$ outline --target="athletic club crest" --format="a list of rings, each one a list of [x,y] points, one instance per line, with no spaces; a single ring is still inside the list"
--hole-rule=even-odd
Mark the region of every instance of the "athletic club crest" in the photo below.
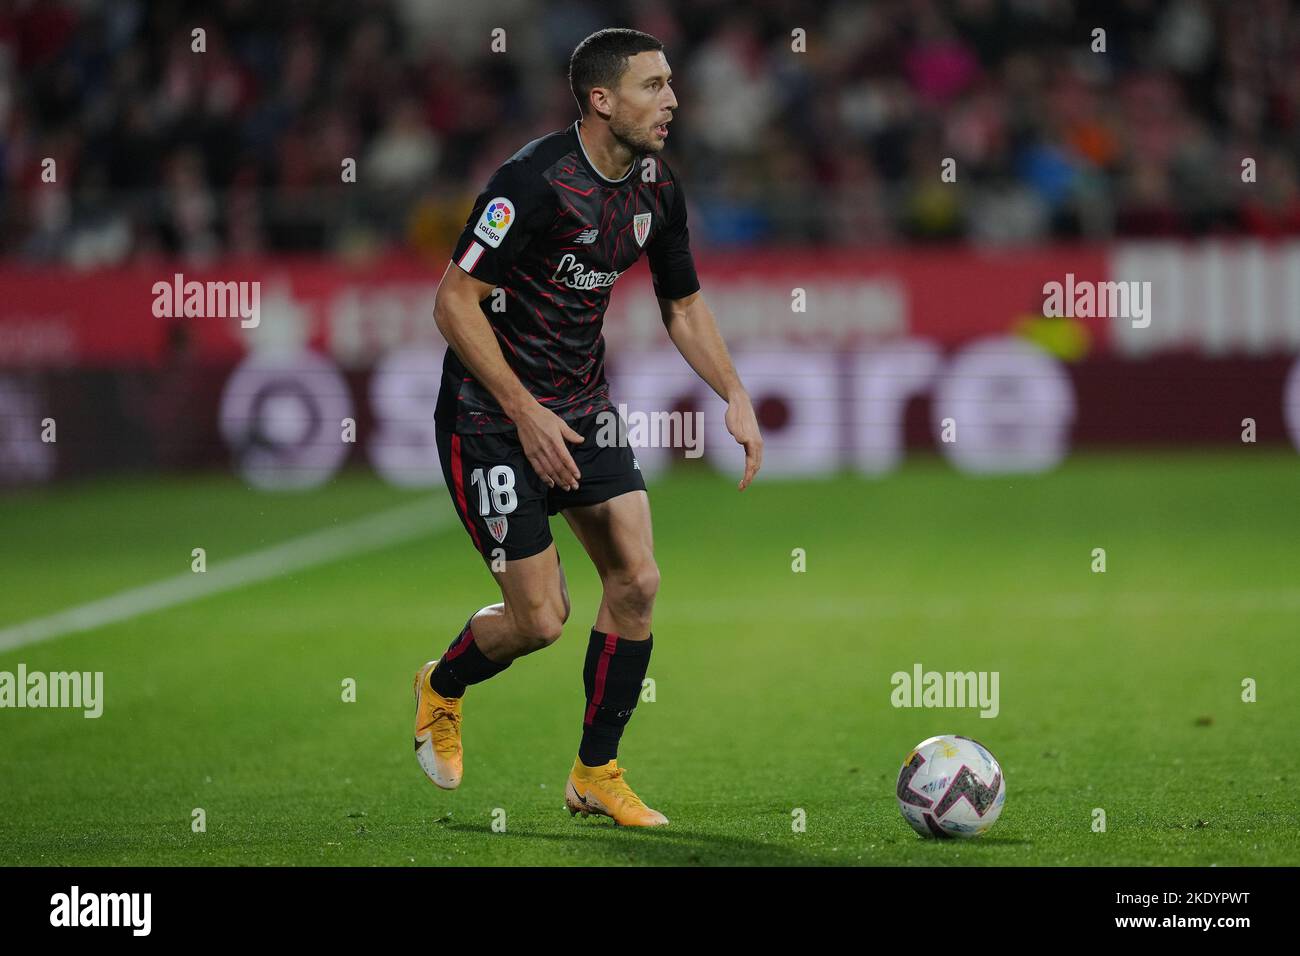
[[[491,535],[498,543],[502,543],[507,534],[508,528],[508,522],[506,516],[496,515],[492,515],[485,518],[486,527]]]
[[[638,247],[643,247],[650,230],[652,213],[639,213],[634,216],[634,237]]]

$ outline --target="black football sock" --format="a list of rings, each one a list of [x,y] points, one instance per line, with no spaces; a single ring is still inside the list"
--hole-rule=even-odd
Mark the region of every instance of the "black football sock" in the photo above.
[[[511,662],[499,663],[492,661],[485,656],[475,641],[470,622],[450,645],[429,677],[429,685],[437,693],[446,698],[458,698],[463,696],[467,686],[485,681],[506,669]]]
[[[616,758],[619,741],[639,699],[646,674],[652,648],[652,635],[643,641],[634,641],[592,629],[584,669],[584,680],[587,702],[578,759],[589,768],[601,766]]]

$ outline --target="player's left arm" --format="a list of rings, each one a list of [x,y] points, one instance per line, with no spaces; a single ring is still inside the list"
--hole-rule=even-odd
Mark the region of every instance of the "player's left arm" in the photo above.
[[[702,296],[689,244],[686,202],[680,181],[673,179],[673,198],[665,224],[647,248],[653,285],[667,331],[675,346],[694,370],[727,404],[725,422],[729,432],[745,449],[746,461],[744,474],[738,486],[742,492],[751,482],[761,466],[763,442],[752,403],[737,374],[712,312]]]
[[[712,312],[698,289],[689,295],[679,299],[658,298],[661,314],[669,335],[675,346],[694,370],[727,404],[725,422],[729,432],[746,450],[746,462],[744,474],[738,486],[742,492],[761,468],[763,442],[752,403],[735,369]]]

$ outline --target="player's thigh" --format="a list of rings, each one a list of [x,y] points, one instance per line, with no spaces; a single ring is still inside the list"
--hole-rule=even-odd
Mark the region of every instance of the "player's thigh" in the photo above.
[[[602,579],[614,575],[642,572],[654,568],[652,521],[648,495],[644,490],[628,492],[593,505],[567,507],[561,512],[591,559]]]
[[[498,568],[541,554],[552,546],[547,489],[530,465],[514,433],[476,435],[449,433],[439,429],[436,437],[446,484],[454,507],[474,546],[495,574]]]
[[[570,605],[565,578],[556,546],[553,542],[544,550],[532,556],[499,564],[491,571],[500,589],[506,613],[523,620],[541,617],[558,617],[561,624],[567,619]]]

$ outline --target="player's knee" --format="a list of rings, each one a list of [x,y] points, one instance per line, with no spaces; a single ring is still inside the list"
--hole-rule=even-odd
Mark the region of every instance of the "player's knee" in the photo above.
[[[638,574],[636,589],[638,596],[648,604],[652,605],[660,587],[660,572],[656,564],[652,561]]]
[[[521,614],[518,610],[514,615],[515,630],[518,637],[531,651],[549,646],[559,639],[568,616],[567,603],[559,600],[526,608]]]
[[[569,595],[566,586],[562,586],[561,589],[561,623],[567,622],[571,612],[571,604]]]
[[[612,582],[613,598],[626,613],[642,616],[648,616],[653,606],[660,584],[660,572],[655,562],[651,560],[625,572],[619,573]]]
[[[559,615],[547,615],[534,618],[524,630],[523,636],[538,649],[546,647],[556,642],[562,636],[563,620]]]

